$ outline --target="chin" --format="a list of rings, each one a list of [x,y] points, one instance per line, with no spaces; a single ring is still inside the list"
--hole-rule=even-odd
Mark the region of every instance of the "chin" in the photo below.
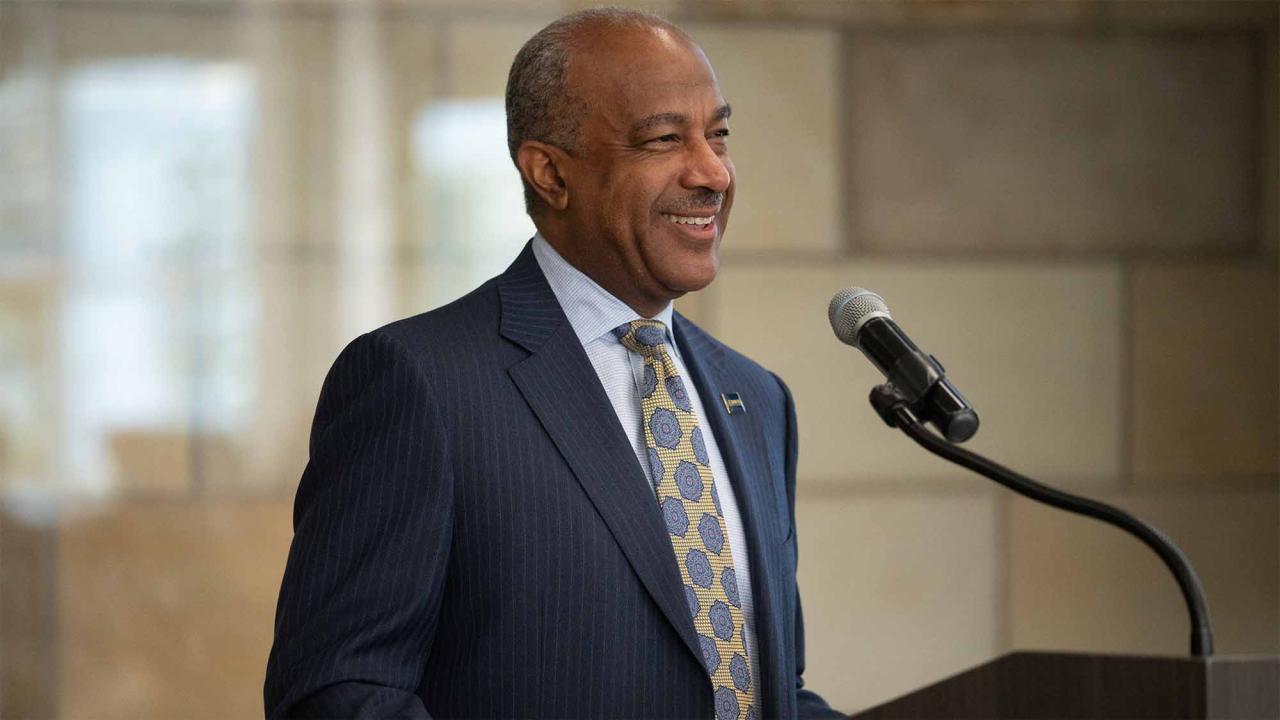
[[[709,269],[703,272],[692,273],[684,272],[674,277],[669,278],[669,281],[664,284],[678,294],[677,297],[688,293],[703,290],[713,282],[717,274],[715,262]]]
[[[642,251],[651,279],[664,289],[673,297],[701,290],[710,285],[717,275],[719,265],[718,240],[708,247],[692,248],[682,244],[653,245]]]

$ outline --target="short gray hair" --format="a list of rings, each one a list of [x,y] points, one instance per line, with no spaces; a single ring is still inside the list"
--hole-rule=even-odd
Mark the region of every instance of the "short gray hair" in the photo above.
[[[614,28],[674,27],[668,21],[651,12],[612,7],[582,9],[552,22],[529,39],[516,54],[510,70],[506,88],[507,140],[510,155],[514,164],[520,145],[528,139],[543,142],[572,154],[578,151],[580,125],[590,109],[585,101],[571,96],[566,87],[571,39],[578,30],[590,26]],[[532,212],[538,196],[521,172],[527,211]]]

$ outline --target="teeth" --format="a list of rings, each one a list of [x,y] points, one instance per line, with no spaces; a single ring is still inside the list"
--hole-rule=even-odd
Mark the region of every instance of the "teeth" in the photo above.
[[[699,217],[681,216],[664,213],[661,216],[670,221],[680,224],[702,226],[710,224],[715,219],[712,217]]]

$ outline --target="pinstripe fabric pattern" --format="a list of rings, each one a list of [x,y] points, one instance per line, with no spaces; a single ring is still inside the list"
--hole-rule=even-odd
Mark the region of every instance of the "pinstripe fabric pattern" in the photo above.
[[[445,308],[389,325],[357,339],[341,353],[324,384],[312,428],[311,453],[295,501],[295,536],[282,584],[263,697],[268,717],[546,717],[711,718],[712,700],[669,541],[649,485],[582,349],[527,247],[506,273]],[[799,688],[803,659],[791,511],[794,488],[794,418],[785,388],[770,374],[728,350],[677,315],[672,323],[693,380],[706,395],[738,391],[751,407],[748,414],[711,413],[708,422],[718,438],[741,505],[752,566],[761,662],[760,697],[764,717],[833,716],[817,696]]]
[[[538,234],[531,241],[533,254],[598,376],[646,477],[654,485],[641,419],[641,399],[639,390],[644,378],[644,362],[640,355],[629,351],[618,342],[613,333],[614,328],[639,317],[634,311],[566,261]],[[751,589],[751,566],[745,550],[746,541],[735,491],[732,486],[715,435],[707,431],[705,443],[714,482],[720,499],[729,545],[734,555],[751,675],[760,677],[754,623],[754,598]],[[686,388],[699,425],[706,427],[706,408],[694,383],[689,383]],[[689,376],[679,345],[667,332],[673,360],[680,375]],[[670,329],[674,310],[670,303],[654,318]],[[719,409],[713,396],[711,409]]]

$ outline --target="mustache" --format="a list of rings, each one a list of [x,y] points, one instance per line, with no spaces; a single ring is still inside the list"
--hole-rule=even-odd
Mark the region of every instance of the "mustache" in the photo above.
[[[724,204],[725,192],[706,191],[686,198],[663,209],[663,213],[678,214],[684,211],[712,208],[718,208]]]

